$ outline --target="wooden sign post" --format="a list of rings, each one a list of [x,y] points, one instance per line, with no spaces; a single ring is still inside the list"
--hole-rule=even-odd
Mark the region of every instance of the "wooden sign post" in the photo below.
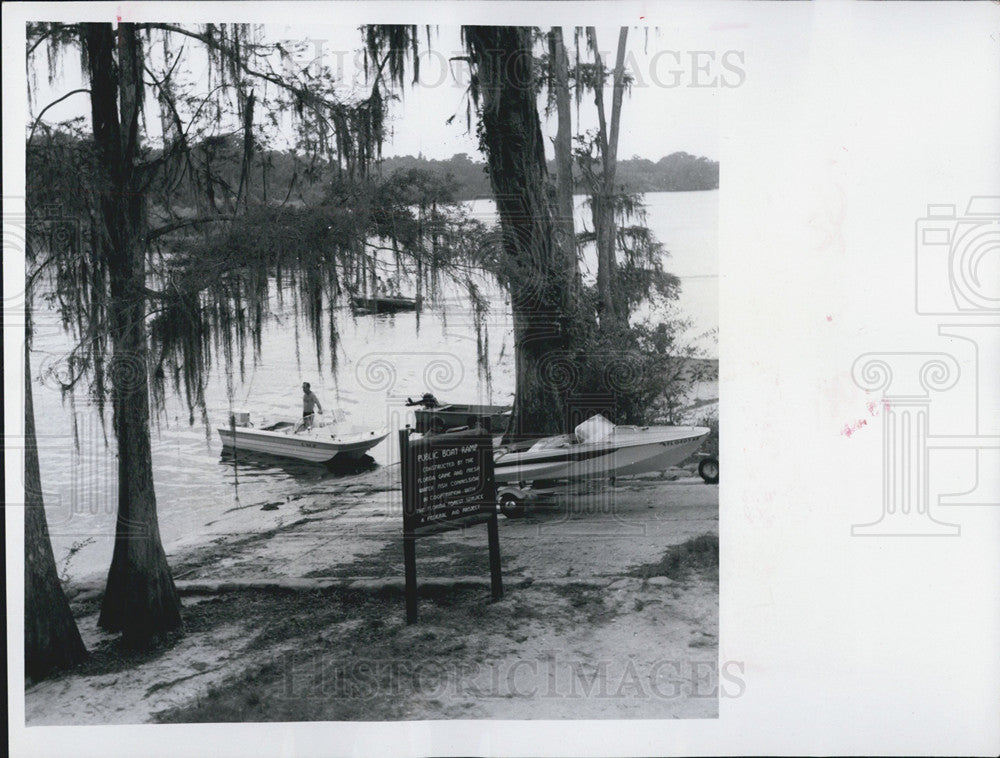
[[[488,530],[492,599],[497,601],[503,596],[500,558],[492,441],[488,432],[478,429],[431,435],[411,441],[409,429],[399,431],[403,510],[405,587],[407,623],[417,621],[416,563],[416,538],[485,522]]]

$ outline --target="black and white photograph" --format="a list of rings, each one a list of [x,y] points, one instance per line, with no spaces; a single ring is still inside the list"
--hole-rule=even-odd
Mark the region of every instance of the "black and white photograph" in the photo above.
[[[1000,744],[996,540],[1000,499],[1000,97],[1000,17],[995,3],[242,2],[238,3],[12,4],[4,7],[4,319],[8,689],[11,754],[367,755],[994,754]]]
[[[156,23],[32,23],[27,26],[30,131],[27,142],[28,404],[37,440],[27,448],[27,490],[41,501],[27,535],[26,659],[28,724],[477,719],[712,718],[718,716],[718,605],[717,108],[707,91],[675,97],[649,80],[692,76],[734,87],[744,78],[739,51],[676,62],[658,28],[570,27],[186,25]],[[471,434],[489,441],[489,461],[470,460],[435,446]],[[413,497],[404,483],[404,452],[421,440],[435,449],[412,460]],[[411,508],[422,512],[420,540],[403,523]],[[656,118],[673,101],[684,104],[675,124]],[[492,592],[491,559],[498,562],[501,591]]]

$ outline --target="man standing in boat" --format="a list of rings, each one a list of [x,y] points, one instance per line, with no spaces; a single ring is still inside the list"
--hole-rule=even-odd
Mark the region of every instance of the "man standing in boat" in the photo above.
[[[311,390],[310,383],[306,382],[302,384],[303,394],[303,419],[302,423],[304,429],[312,428],[315,414],[314,412],[317,408],[319,413],[323,413],[322,406],[317,396]]]

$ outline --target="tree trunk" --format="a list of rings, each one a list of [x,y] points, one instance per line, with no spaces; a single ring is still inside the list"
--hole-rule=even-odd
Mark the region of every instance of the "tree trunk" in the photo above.
[[[530,29],[523,27],[465,27],[464,31],[476,71],[482,109],[482,140],[486,149],[490,179],[501,223],[503,252],[512,272],[509,279],[514,327],[516,388],[512,426],[514,435],[560,433],[567,422],[567,400],[572,389],[572,372],[545,370],[545,357],[565,355],[568,347],[568,317],[565,306],[566,275],[555,242],[555,227],[546,192],[547,178],[543,141],[535,96]]]
[[[145,285],[145,258],[143,248],[144,204],[136,168],[142,87],[141,49],[134,24],[119,24],[117,40],[109,24],[84,24],[90,77],[94,136],[105,174],[100,206],[104,237],[101,252],[106,258],[111,293],[110,326],[113,355],[110,370],[114,424],[118,448],[118,506],[115,546],[99,620],[101,627],[122,633],[124,643],[134,646],[148,646],[164,634],[181,629],[180,603],[163,550],[158,528],[150,446]],[[117,46],[117,67],[113,56]]]
[[[620,28],[615,66],[613,74],[613,91],[611,121],[607,147],[604,176],[605,180],[605,193],[610,207],[605,210],[607,216],[604,231],[607,252],[605,257],[610,273],[615,322],[620,326],[626,325],[628,317],[626,300],[618,290],[618,268],[616,251],[617,243],[617,229],[614,204],[615,184],[617,168],[617,155],[620,127],[620,120],[624,89],[624,64],[628,32],[628,27],[624,26]]]
[[[59,579],[50,539],[44,508],[34,418],[29,353],[26,344],[25,355],[25,427],[24,438],[25,460],[25,566],[24,583],[25,601],[24,614],[25,674],[33,680],[41,679],[55,670],[69,668],[84,660],[87,653]]]
[[[554,143],[556,169],[557,239],[564,260],[567,282],[566,293],[568,307],[574,300],[578,292],[579,272],[575,234],[574,216],[571,106],[568,73],[568,62],[561,27],[556,26],[551,29],[549,36],[550,57],[552,69],[552,85],[555,95],[557,114],[557,131]]]
[[[598,134],[602,165],[601,177],[593,199],[592,210],[598,256],[598,289],[602,326],[620,326],[627,317],[624,300],[617,294],[617,265],[616,246],[617,232],[615,216],[615,185],[620,118],[624,87],[624,62],[628,31],[627,27],[620,28],[615,67],[613,71],[613,93],[610,131],[606,118],[603,93],[603,87],[600,82],[595,88],[595,103],[598,112],[599,130]],[[587,33],[599,69],[603,66],[594,28],[588,26]]]

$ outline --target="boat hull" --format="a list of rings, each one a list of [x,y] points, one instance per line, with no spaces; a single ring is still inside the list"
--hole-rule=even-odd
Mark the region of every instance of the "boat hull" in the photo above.
[[[382,297],[374,296],[370,297],[356,296],[351,299],[354,310],[372,313],[393,313],[405,311],[415,311],[419,306],[419,300],[415,299],[399,297]]]
[[[593,443],[571,444],[501,454],[495,458],[495,477],[498,482],[510,483],[566,479],[573,480],[616,477],[663,471],[683,461],[698,449],[709,430],[704,427],[650,427],[639,429],[616,427],[615,432],[607,438]]]
[[[417,433],[423,433],[434,431],[441,431],[460,426],[466,426],[470,417],[474,418],[478,421],[483,418],[489,419],[491,431],[500,432],[505,430],[510,419],[511,411],[510,406],[477,405],[449,404],[433,408],[418,408],[414,411]]]
[[[338,436],[328,434],[299,434],[250,429],[238,428],[217,428],[224,449],[272,455],[319,463],[329,461],[338,456],[356,459],[361,457],[387,437],[389,432],[373,432],[367,435],[357,434]]]

